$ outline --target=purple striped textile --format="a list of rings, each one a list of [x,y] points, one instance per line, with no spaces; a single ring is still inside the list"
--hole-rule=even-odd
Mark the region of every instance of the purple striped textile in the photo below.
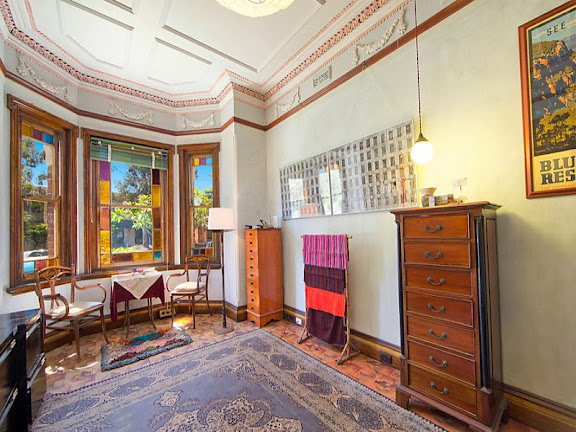
[[[303,251],[304,263],[315,266],[339,269],[346,269],[348,265],[348,248],[347,235],[303,235]]]
[[[346,287],[345,270],[320,267],[306,264],[304,270],[304,281],[306,285],[340,294],[342,294]]]
[[[335,316],[329,313],[309,308],[307,311],[307,327],[308,331],[312,336],[331,344],[341,346],[345,345],[346,341],[346,329],[344,325],[344,318],[342,317]]]

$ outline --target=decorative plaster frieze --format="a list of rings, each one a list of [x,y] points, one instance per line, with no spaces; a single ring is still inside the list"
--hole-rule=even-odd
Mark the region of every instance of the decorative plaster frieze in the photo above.
[[[109,101],[110,105],[109,114],[113,116],[117,113],[121,114],[125,117],[131,120],[140,121],[147,117],[148,117],[148,124],[154,124],[153,115],[151,111],[143,113],[131,113],[125,109],[121,107],[113,101]]]
[[[286,112],[301,102],[300,90],[299,86],[298,88],[293,96],[288,103],[284,104],[277,103],[276,105],[277,111],[277,117]]]
[[[208,125],[213,128],[214,124],[214,113],[212,112],[208,117],[203,120],[199,121],[190,120],[183,116],[183,120],[182,125],[181,124],[182,129],[185,129],[189,126],[193,128],[200,128],[205,126]]]
[[[67,102],[71,102],[70,92],[68,87],[66,85],[58,86],[50,84],[41,77],[24,59],[21,54],[18,59],[19,63],[17,70],[21,77],[25,77],[30,76],[38,86],[54,95],[58,95],[61,91],[64,98]]]
[[[405,13],[405,9],[402,9],[390,27],[381,38],[373,42],[365,44],[355,44],[354,51],[353,64],[358,65],[360,61],[360,54],[371,55],[378,51],[386,45],[392,36],[396,28],[399,35],[403,35],[406,31],[406,24],[404,20]]]

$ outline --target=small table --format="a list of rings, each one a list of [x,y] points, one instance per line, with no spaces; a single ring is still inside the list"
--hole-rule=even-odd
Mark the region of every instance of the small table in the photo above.
[[[129,305],[129,300],[142,299],[146,298],[148,303],[148,310],[149,318],[155,330],[156,328],[154,321],[153,312],[152,298],[156,297],[160,299],[163,306],[165,303],[165,288],[163,276],[160,272],[154,270],[143,273],[132,273],[116,275],[111,277],[112,286],[110,300],[111,320],[115,324],[118,317],[117,304],[123,301],[125,305],[125,317],[126,335],[129,335],[130,320]]]

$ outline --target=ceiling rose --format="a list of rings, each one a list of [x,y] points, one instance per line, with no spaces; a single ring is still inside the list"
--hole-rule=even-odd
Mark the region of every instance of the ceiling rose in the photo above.
[[[251,17],[260,17],[270,15],[287,8],[295,0],[217,0],[221,5],[239,14]]]

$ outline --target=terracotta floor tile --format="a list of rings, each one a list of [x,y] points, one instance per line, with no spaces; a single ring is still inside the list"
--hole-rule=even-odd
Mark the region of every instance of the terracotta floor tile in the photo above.
[[[196,329],[192,329],[191,317],[179,314],[175,320],[175,325],[185,329],[193,339],[192,343],[108,372],[102,372],[100,368],[101,349],[105,342],[101,333],[81,338],[81,361],[77,363],[74,345],[65,345],[47,353],[47,395],[68,392],[85,386],[185,352],[192,349],[196,349],[231,337],[257,329],[254,323],[245,321],[238,323],[227,321],[234,331],[223,335],[216,335],[213,330],[221,326],[221,316],[198,315],[196,321]],[[361,354],[338,366],[335,362],[341,353],[339,349],[313,338],[309,339],[301,344],[297,343],[302,331],[301,327],[286,321],[269,323],[264,329],[274,335],[292,344],[322,362],[336,369],[376,391],[393,400],[395,399],[395,389],[400,381],[400,371]],[[410,401],[412,410],[450,431],[469,431],[468,427],[463,423],[417,401]],[[510,419],[500,430],[504,432],[535,432],[532,428]],[[131,327],[130,337],[147,334],[154,330],[150,322],[144,322]],[[109,332],[108,336],[111,341],[124,339],[126,335],[125,329],[117,329]],[[169,328],[171,324],[170,318],[155,321],[159,329]]]

